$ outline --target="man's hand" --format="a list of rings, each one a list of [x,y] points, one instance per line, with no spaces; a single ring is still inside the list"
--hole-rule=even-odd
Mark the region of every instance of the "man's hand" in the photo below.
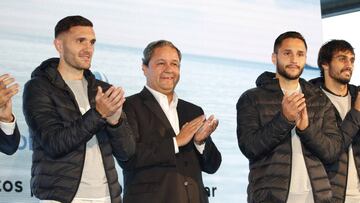
[[[203,124],[201,128],[197,131],[194,137],[194,142],[199,145],[204,143],[207,138],[214,132],[218,125],[218,121],[219,120],[215,119],[214,115],[211,115]]]
[[[202,126],[204,119],[205,121],[205,117],[206,116],[202,115],[198,117],[189,122],[185,123],[182,127],[179,134],[176,137],[176,141],[179,147],[183,146],[187,144],[191,141],[195,134],[200,128]]]
[[[299,113],[299,115],[297,120],[295,121],[296,125],[297,128],[302,131],[306,129],[309,125],[308,113],[307,112],[306,103],[304,107]]]
[[[112,125],[116,125],[118,122],[122,112],[122,107],[125,101],[124,93],[123,88],[111,86],[104,94],[102,89],[99,85],[98,88],[97,94],[95,98],[96,104],[96,110],[100,113],[103,118],[106,118],[107,122],[111,124]]]
[[[306,106],[304,95],[305,94],[299,93],[294,93],[290,95],[286,94],[285,94],[282,101],[282,111],[283,115],[287,118],[288,121],[295,122],[298,118],[300,113]]]
[[[5,74],[0,76],[0,121],[5,122],[12,122],[14,119],[12,113],[12,103],[11,99],[19,90],[19,85],[16,83],[14,83],[16,79],[12,78],[9,74]]]

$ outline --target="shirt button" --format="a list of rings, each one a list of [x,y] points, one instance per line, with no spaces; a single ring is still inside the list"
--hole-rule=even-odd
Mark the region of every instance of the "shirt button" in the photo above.
[[[184,184],[184,186],[187,186],[188,185],[188,181],[185,181]]]

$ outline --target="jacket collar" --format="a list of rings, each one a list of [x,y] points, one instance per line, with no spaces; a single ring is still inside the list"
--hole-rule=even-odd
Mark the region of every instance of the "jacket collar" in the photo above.
[[[161,108],[159,104],[149,90],[145,87],[144,87],[140,93],[140,97],[141,97],[144,103],[150,110],[150,111],[154,113],[163,124],[166,128],[166,129],[171,130],[171,133],[172,131],[175,137],[175,133],[172,128],[171,125],[162,109]]]
[[[360,87],[354,86],[356,85],[348,84],[348,89],[350,93],[352,102],[352,107],[355,102],[356,98],[358,94],[358,91],[360,91]],[[324,77],[320,76],[322,77],[315,78],[310,80],[309,82],[313,84],[318,87],[324,87]]]
[[[265,89],[271,91],[278,92],[282,92],[279,81],[276,77],[276,73],[266,71],[263,73],[257,78],[256,83],[257,87]],[[313,91],[311,91],[309,90],[313,88],[313,85],[308,83],[307,81],[301,78],[299,78],[299,82],[303,93],[306,95],[310,96],[314,94]]]
[[[59,58],[51,58],[44,61],[32,72],[31,77],[31,78],[40,77],[46,77],[50,82],[51,83],[59,88],[65,89],[69,89],[68,88],[65,82],[57,69],[57,68],[59,64]],[[87,81],[88,81],[89,85],[94,85],[95,76],[92,74],[90,70],[85,70],[84,72],[84,76]]]

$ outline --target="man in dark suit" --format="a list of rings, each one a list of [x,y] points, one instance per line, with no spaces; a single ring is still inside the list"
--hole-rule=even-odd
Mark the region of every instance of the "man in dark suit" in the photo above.
[[[199,203],[208,202],[207,192],[204,188],[201,171],[212,174],[216,172],[221,163],[221,155],[209,135],[216,129],[218,122],[213,115],[206,119],[203,111],[200,107],[178,98],[174,91],[176,85],[179,80],[180,70],[181,53],[170,41],[160,40],[151,43],[145,48],[142,69],[147,80],[147,84],[140,93],[128,97],[124,105],[124,109],[136,137],[136,153],[130,160],[121,162],[124,176],[124,203],[141,203],[145,202],[168,203],[186,203],[190,202]]]
[[[19,90],[19,84],[15,83],[15,79],[8,74],[0,75],[0,151],[5,154],[10,155],[15,153],[18,147],[20,139],[20,134],[17,126],[15,120],[15,118],[12,112],[12,103],[11,99]]]

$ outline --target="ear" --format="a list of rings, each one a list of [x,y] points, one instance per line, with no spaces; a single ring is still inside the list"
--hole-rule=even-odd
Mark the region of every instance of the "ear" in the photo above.
[[[146,76],[149,68],[148,67],[147,65],[143,64],[142,65],[142,70],[144,75]]]
[[[321,65],[324,70],[324,72],[329,70],[329,64],[323,64]]]
[[[277,60],[276,55],[277,57],[276,53],[272,53],[271,59],[273,64],[276,65],[277,64]]]
[[[62,53],[63,51],[63,45],[62,40],[61,40],[57,38],[53,40],[53,42],[56,49],[59,53]]]

